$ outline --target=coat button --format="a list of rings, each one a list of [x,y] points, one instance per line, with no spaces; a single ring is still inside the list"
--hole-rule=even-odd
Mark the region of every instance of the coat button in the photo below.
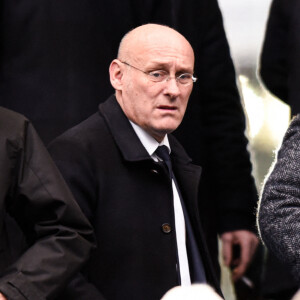
[[[163,223],[161,227],[163,232],[167,234],[171,232],[172,230],[171,225],[167,223]]]

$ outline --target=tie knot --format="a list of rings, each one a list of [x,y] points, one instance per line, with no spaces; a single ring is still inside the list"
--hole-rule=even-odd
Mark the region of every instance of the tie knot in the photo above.
[[[161,158],[164,162],[168,162],[170,161],[170,157],[168,147],[164,145],[162,145],[157,148],[155,152],[159,158]]]

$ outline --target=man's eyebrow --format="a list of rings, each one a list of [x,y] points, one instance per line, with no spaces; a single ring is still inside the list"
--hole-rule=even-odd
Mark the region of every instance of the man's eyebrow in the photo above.
[[[152,62],[154,63],[150,63],[147,67],[149,69],[157,70],[161,69],[165,69],[169,67],[171,65],[168,63],[162,63]]]
[[[186,73],[190,74],[194,74],[194,70],[186,69],[187,68],[183,68],[181,69],[175,73],[178,74],[182,74]]]
[[[154,63],[150,63],[147,67],[148,70],[164,70],[168,68],[172,64],[168,63],[158,62],[152,62]],[[194,71],[184,67],[180,69],[176,72],[176,74],[180,74],[187,73],[193,74]]]

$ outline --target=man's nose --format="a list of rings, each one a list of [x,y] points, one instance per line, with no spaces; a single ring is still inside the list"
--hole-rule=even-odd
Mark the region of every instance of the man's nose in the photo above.
[[[176,79],[175,77],[170,77],[166,80],[165,85],[165,94],[168,94],[173,97],[178,96],[180,93],[180,84]]]

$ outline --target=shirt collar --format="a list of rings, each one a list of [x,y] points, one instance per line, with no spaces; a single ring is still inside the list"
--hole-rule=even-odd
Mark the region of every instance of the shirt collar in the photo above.
[[[157,147],[163,145],[167,146],[170,154],[171,150],[167,134],[166,134],[161,143],[159,143],[149,134],[142,128],[136,124],[129,120],[135,132],[143,145],[149,154],[153,159],[154,153],[156,151]]]

